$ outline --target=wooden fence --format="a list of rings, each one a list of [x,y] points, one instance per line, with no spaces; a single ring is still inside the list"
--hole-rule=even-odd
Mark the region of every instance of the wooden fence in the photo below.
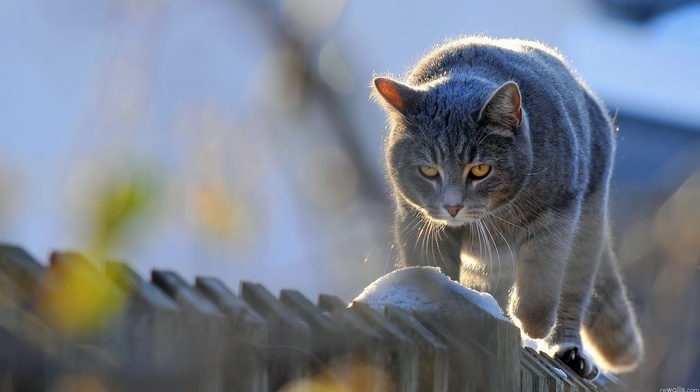
[[[592,383],[581,379],[560,362],[532,349],[520,347],[519,330],[474,306],[474,314],[452,320],[434,320],[430,315],[389,308],[381,315],[362,303],[348,304],[334,295],[320,295],[316,305],[296,290],[282,290],[278,298],[258,283],[242,282],[236,294],[216,278],[196,278],[193,285],[172,271],[153,270],[148,282],[123,263],[109,262],[97,268],[75,253],[54,253],[45,267],[19,247],[0,245],[0,391],[318,391],[610,391],[623,389],[619,384],[604,376]]]

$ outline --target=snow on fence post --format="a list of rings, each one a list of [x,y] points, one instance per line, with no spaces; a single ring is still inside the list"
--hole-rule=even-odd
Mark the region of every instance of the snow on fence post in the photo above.
[[[448,347],[450,367],[449,378],[449,390],[517,390],[520,385],[520,332],[503,314],[495,299],[489,295],[469,289],[443,275],[437,267],[410,267],[397,270],[380,278],[365,289],[362,294],[355,299],[353,303],[364,303],[379,311],[388,306],[396,306],[413,311],[416,318],[432,333]]]

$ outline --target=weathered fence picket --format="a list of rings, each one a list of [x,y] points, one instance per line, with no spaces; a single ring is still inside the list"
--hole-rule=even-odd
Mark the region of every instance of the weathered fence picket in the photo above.
[[[384,336],[358,314],[348,309],[347,304],[338,297],[331,295],[321,294],[319,298],[319,307],[329,313],[331,317],[345,327],[348,332],[347,339],[350,346],[351,357],[349,361],[351,367],[361,364],[378,369],[382,369],[388,355]],[[366,391],[386,391],[389,387],[383,373],[376,372],[364,383]]]
[[[268,350],[269,365],[268,369],[269,383],[271,390],[278,390],[290,381],[301,379],[309,375],[313,356],[311,352],[311,331],[307,323],[295,314],[261,285],[242,281],[240,289],[241,297],[267,321],[269,327],[268,346],[263,349]]]
[[[414,341],[388,320],[377,313],[366,304],[354,302],[351,306],[351,310],[356,312],[362,317],[383,336],[385,344],[386,353],[383,369],[388,373],[396,388],[400,391],[413,392],[418,390],[418,348]]]
[[[386,307],[385,314],[389,321],[394,324],[397,328],[414,341],[418,349],[418,369],[417,374],[419,391],[428,391],[443,392],[448,390],[448,348],[417,320],[410,314],[401,308],[393,307]]]
[[[219,280],[214,278],[197,278],[195,285],[198,290],[218,307],[226,316],[226,323],[224,333],[226,341],[225,345],[224,370],[224,391],[241,391],[260,392],[268,390],[267,353],[261,348],[268,347],[268,323],[241,299],[236,296]]]

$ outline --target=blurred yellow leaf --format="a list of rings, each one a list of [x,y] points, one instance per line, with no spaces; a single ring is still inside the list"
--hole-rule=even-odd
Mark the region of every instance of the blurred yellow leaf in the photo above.
[[[41,315],[55,328],[68,336],[73,336],[87,334],[95,331],[113,319],[123,307],[127,295],[113,283],[109,278],[92,267],[81,262],[75,262],[71,260],[64,260],[51,265],[46,274],[43,288],[38,299],[38,309]]]

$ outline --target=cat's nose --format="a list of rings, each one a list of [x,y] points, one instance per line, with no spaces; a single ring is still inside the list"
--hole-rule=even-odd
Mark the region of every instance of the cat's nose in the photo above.
[[[460,210],[465,206],[461,205],[454,205],[450,206],[446,205],[444,207],[452,217],[455,217]]]

